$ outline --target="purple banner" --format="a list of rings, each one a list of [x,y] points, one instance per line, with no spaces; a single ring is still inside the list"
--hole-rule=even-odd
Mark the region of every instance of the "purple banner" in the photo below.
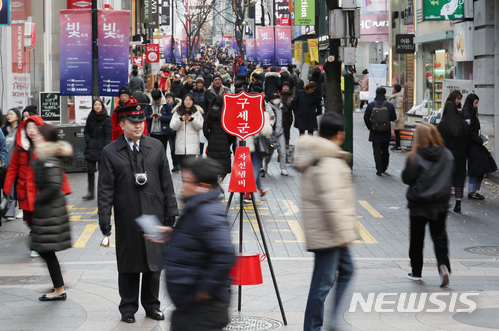
[[[234,50],[238,55],[239,51],[236,40],[235,38],[230,38],[229,41],[229,48]]]
[[[247,39],[246,42],[246,57],[247,61],[254,62],[258,61],[257,56],[256,40],[254,39]]]
[[[161,42],[162,40],[162,45],[164,53],[165,62],[168,63],[172,63],[172,36],[170,35],[171,36],[166,36],[162,37]]]
[[[260,58],[261,65],[274,66],[274,27],[270,26],[271,27],[257,27],[257,34],[259,42],[259,47],[258,51]]]
[[[291,42],[292,36],[291,26],[275,26],[275,60],[276,66],[281,66],[279,67],[285,66],[292,63],[292,57]]]
[[[226,43],[226,38],[221,38],[220,43],[219,41],[219,46],[221,47],[225,47]]]
[[[92,77],[92,20],[90,11],[78,10],[60,10],[60,91],[61,95],[91,95]]]
[[[181,56],[183,60],[187,59],[188,55],[187,40],[182,40],[180,41],[181,51]]]
[[[99,58],[99,86],[101,95],[106,96],[118,96],[118,91],[121,86],[128,86],[129,50],[130,16],[130,11],[120,10],[100,10],[98,13],[98,36]]]
[[[174,48],[174,55],[175,63],[177,64],[181,64],[182,62],[182,60],[180,52],[180,44],[179,46],[176,40],[174,43],[175,47]]]

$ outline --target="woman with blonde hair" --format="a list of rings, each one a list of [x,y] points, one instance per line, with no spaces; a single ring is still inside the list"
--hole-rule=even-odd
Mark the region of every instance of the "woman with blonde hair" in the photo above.
[[[411,262],[412,271],[407,277],[412,280],[422,281],[423,255],[425,228],[428,222],[429,226],[441,279],[440,286],[444,287],[449,283],[450,263],[448,255],[448,240],[446,230],[446,220],[451,190],[453,174],[453,169],[449,169],[447,165],[452,164],[454,160],[451,152],[444,147],[443,140],[435,126],[428,123],[417,124],[413,139],[413,147],[407,158],[405,168],[402,174],[402,181],[409,186],[406,195],[408,202],[410,221],[410,242],[409,255]]]

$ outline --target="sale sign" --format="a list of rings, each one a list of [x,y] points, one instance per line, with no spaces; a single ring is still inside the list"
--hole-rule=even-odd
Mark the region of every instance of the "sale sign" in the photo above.
[[[231,175],[228,192],[232,192],[253,193],[257,192],[257,189],[253,171],[250,152],[249,147],[243,146],[245,147],[238,146],[235,153],[234,158],[234,162]]]
[[[222,126],[226,132],[243,140],[250,136],[257,134],[262,130],[265,120],[263,106],[263,95],[259,94],[255,95],[249,94],[243,91],[235,95],[225,94],[223,95],[224,103],[222,114]]]
[[[143,66],[143,57],[141,56],[135,56],[137,57],[133,57],[133,64],[138,66],[141,67]]]
[[[146,63],[155,63],[160,61],[159,50],[159,44],[147,44],[146,47]]]

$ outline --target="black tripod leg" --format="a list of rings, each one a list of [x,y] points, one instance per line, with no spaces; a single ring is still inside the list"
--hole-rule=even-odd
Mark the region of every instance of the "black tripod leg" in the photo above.
[[[240,216],[239,237],[239,253],[242,253],[243,235],[243,226],[244,206],[244,201],[243,201],[245,193],[240,193],[240,213],[239,211]],[[238,311],[241,311],[242,299],[242,285],[238,285]]]
[[[226,209],[226,213],[227,215],[230,208],[230,205],[232,201],[234,194],[234,192],[230,192],[229,198],[227,204]]]
[[[263,245],[271,274],[272,279],[279,305],[284,325],[287,325],[287,322],[282,302],[276,279],[271,261],[270,256],[265,237],[259,213],[257,207],[254,193],[251,193],[251,197],[257,221],[259,227]]]

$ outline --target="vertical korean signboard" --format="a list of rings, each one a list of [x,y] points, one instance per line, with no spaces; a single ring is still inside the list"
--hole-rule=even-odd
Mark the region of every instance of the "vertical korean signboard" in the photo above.
[[[273,66],[274,64],[274,27],[257,27],[257,34],[259,43],[259,47],[258,52],[260,56],[260,61],[262,65]]]
[[[315,25],[315,0],[295,0],[295,25]]]
[[[120,87],[128,84],[129,39],[130,27],[130,12],[123,10],[103,10],[98,12],[98,36],[99,58],[99,85],[101,95],[110,96],[117,96]]]
[[[256,40],[254,39],[246,39],[246,57],[247,61],[252,62],[253,62],[257,61],[257,57]]]
[[[188,56],[187,40],[181,40],[180,42],[181,52],[181,56],[182,60],[186,60]]]
[[[61,95],[91,95],[92,73],[92,38],[91,12],[84,10],[60,10],[60,89]]]
[[[171,35],[169,36],[165,36],[161,39],[162,43],[163,50],[164,54],[165,62],[168,63],[172,63],[172,56],[173,58],[172,49],[172,37]]]
[[[275,45],[276,50],[275,53],[275,61],[277,66],[285,66],[292,63],[291,36],[291,26],[276,26],[275,29],[275,34],[276,38]]]
[[[61,104],[60,95],[58,92],[40,92],[40,115],[44,121],[60,121],[61,108]]]

